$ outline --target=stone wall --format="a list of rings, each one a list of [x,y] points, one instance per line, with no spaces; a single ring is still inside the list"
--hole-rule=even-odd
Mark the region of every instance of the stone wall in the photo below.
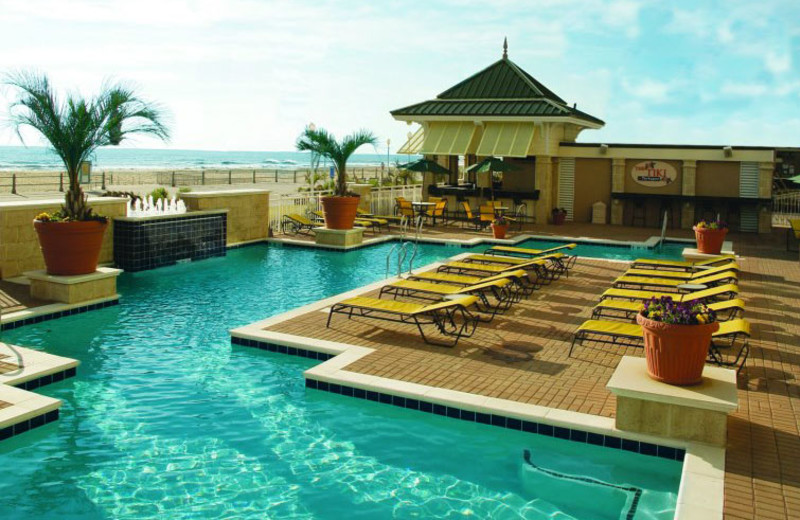
[[[208,191],[199,191],[180,194],[182,199],[190,211],[204,211],[224,209],[228,210],[227,219],[227,246],[245,242],[267,238],[269,229],[269,190],[242,189],[242,190]]]
[[[0,278],[5,279],[21,275],[24,271],[43,270],[45,266],[37,236],[33,226],[34,217],[41,212],[51,212],[59,210],[64,200],[60,197],[51,199],[0,202]],[[112,197],[89,197],[89,204],[96,212],[111,218],[126,215],[127,199]],[[113,220],[106,230],[99,259],[100,264],[113,262]]]

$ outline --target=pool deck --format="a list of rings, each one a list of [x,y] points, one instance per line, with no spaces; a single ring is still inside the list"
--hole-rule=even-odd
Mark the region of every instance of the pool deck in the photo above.
[[[38,394],[31,390],[74,376],[79,362],[76,360],[18,346],[0,342],[0,441],[52,422],[57,420],[62,401]]]
[[[625,263],[580,259],[572,275],[545,287],[490,324],[481,324],[473,338],[463,340],[453,349],[424,345],[413,327],[335,315],[331,328],[325,328],[328,313],[323,309],[294,316],[286,321],[268,324],[266,331],[368,348],[375,350],[341,367],[344,371],[534,405],[609,418],[614,416],[615,399],[604,387],[623,355],[642,356],[640,348],[578,346],[571,359],[567,354],[574,330],[588,317],[601,292],[627,267]],[[745,316],[752,324],[751,352],[744,370],[738,377],[739,409],[729,417],[724,489],[724,514],[726,518],[799,518],[800,514],[800,376],[800,265],[796,254],[785,251],[785,236],[779,230],[769,236],[731,235],[742,269],[739,286],[747,307]],[[655,229],[570,224],[563,226],[537,226],[534,234],[626,240],[643,240],[658,233]],[[451,227],[426,231],[424,236],[467,239],[490,236],[488,232],[462,232]],[[668,237],[690,238],[692,232],[669,230]]]

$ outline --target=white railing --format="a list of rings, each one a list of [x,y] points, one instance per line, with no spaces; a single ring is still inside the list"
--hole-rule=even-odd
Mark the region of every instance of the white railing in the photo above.
[[[281,224],[285,215],[290,214],[298,214],[307,218],[311,211],[322,211],[321,198],[332,193],[329,191],[316,191],[314,192],[305,192],[293,194],[286,194],[276,197],[270,198],[269,212],[270,228],[276,233],[281,232]]]
[[[420,201],[422,198],[422,185],[397,185],[395,186],[389,186],[378,188],[373,188],[371,195],[371,213],[378,215],[391,215],[395,213],[395,209],[397,197],[403,197],[408,200],[415,201]]]
[[[280,232],[283,219],[285,215],[294,213],[307,217],[313,211],[322,211],[321,197],[331,194],[331,191],[317,191],[313,192],[304,192],[270,197],[269,216],[269,224],[274,233]],[[395,213],[396,197],[403,197],[412,201],[419,201],[422,197],[422,190],[421,185],[400,185],[377,188],[373,188],[371,194],[371,212],[378,215],[392,215]]]
[[[773,196],[773,202],[772,225],[775,227],[789,227],[788,219],[800,218],[800,191],[794,191],[785,193],[777,194]]]

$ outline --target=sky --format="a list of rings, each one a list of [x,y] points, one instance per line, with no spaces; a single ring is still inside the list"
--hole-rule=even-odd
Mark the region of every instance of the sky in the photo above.
[[[173,139],[166,145],[142,138],[126,146],[155,148],[274,151],[293,150],[296,138],[309,122],[340,135],[365,127],[380,137],[379,152],[398,149],[413,128],[392,119],[388,111],[431,98],[500,58],[504,36],[509,40],[509,58],[572,105],[607,122],[603,129],[583,131],[579,142],[800,146],[800,3],[796,0],[721,1],[573,0],[391,1],[321,0],[149,0],[125,1],[0,0],[0,71],[33,70],[46,73],[61,92],[95,93],[104,79],[124,80],[137,86],[140,95],[167,108]],[[17,145],[20,140],[7,124],[0,124],[0,145]],[[0,119],[5,120],[12,92],[0,88]],[[33,134],[24,134],[29,145],[42,144]]]

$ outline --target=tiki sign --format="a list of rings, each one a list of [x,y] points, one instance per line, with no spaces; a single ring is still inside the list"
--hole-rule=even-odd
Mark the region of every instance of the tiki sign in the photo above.
[[[677,177],[677,171],[672,165],[661,161],[644,161],[634,165],[631,171],[631,175],[634,181],[641,185],[655,188],[667,186],[676,181]]]

